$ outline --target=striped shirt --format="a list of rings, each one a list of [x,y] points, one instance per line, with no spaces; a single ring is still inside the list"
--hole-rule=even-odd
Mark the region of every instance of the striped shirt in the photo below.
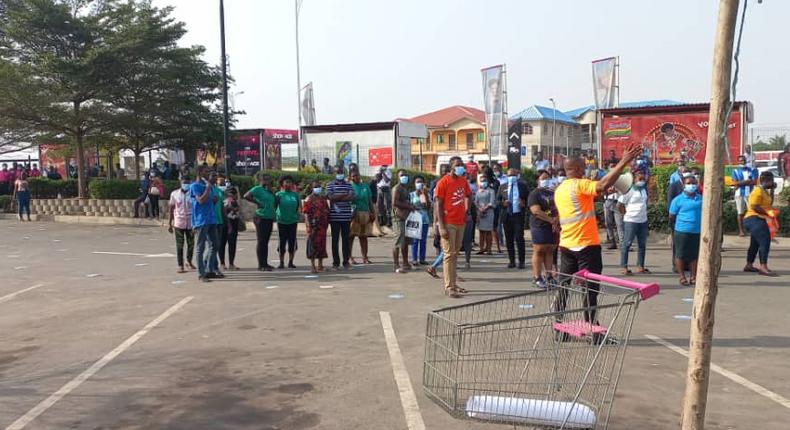
[[[352,203],[351,201],[336,201],[330,203],[330,211],[329,218],[330,222],[340,222],[351,221],[353,216]],[[353,195],[353,189],[350,183],[343,181],[334,180],[327,185],[327,195],[331,200],[333,196],[344,195]]]

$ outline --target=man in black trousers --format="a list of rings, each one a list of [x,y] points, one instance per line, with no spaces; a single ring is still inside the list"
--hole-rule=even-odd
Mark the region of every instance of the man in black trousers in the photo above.
[[[525,269],[525,245],[524,232],[527,209],[526,203],[529,192],[528,186],[524,182],[519,180],[517,169],[511,168],[508,172],[507,182],[499,187],[497,199],[502,211],[504,230],[509,261],[508,268],[516,268],[516,249],[518,257],[518,269]]]

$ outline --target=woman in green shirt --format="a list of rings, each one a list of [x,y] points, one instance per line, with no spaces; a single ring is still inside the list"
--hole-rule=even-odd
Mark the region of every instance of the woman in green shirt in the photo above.
[[[293,178],[289,175],[285,175],[280,180],[280,191],[276,193],[276,218],[278,227],[279,241],[278,249],[280,260],[278,268],[283,269],[286,246],[288,251],[289,257],[288,268],[297,268],[293,263],[296,249],[296,244],[297,228],[301,206],[301,200],[298,193],[293,190]]]
[[[255,213],[254,221],[256,229],[257,243],[257,248],[258,270],[263,271],[269,271],[274,270],[272,266],[268,264],[268,245],[271,235],[275,218],[276,201],[275,196],[270,190],[272,178],[268,174],[260,173],[258,175],[259,184],[252,188],[244,195],[244,199],[250,201],[258,206]]]

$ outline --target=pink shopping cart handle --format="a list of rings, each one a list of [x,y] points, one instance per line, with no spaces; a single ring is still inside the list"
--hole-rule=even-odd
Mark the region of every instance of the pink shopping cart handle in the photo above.
[[[636,290],[638,290],[643,301],[658,294],[660,290],[659,284],[655,283],[645,284],[633,281],[593,273],[586,269],[583,269],[574,274],[577,276],[590,280],[609,283],[615,285]]]

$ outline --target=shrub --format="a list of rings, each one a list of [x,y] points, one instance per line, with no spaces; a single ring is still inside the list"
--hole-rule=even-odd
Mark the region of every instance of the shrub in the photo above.
[[[140,182],[128,180],[94,180],[89,182],[88,187],[90,197],[94,199],[136,199],[140,194],[139,188]]]
[[[527,184],[529,190],[534,190],[537,186],[537,171],[531,168],[522,168],[521,180]]]
[[[9,195],[0,195],[0,212],[12,213],[12,208],[13,196]]]
[[[31,188],[31,197],[37,199],[48,199],[57,198],[59,193],[62,198],[73,198],[78,196],[77,180],[73,179],[57,180],[52,180],[42,177],[36,177],[32,178],[27,178]]]
[[[656,202],[648,205],[648,229],[651,231],[660,232],[669,233],[669,217],[667,204],[663,202]]]

